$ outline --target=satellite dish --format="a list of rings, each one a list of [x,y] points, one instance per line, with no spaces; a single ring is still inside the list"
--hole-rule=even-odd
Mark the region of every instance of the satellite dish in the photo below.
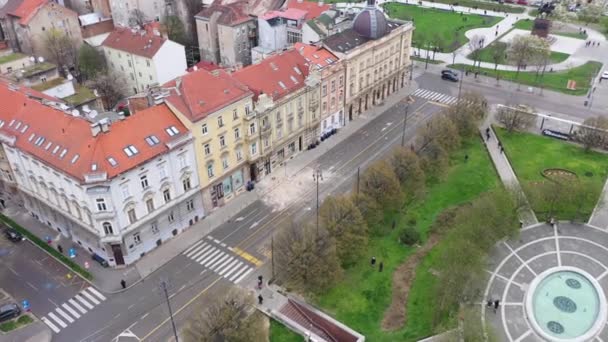
[[[31,62],[35,62],[36,60],[37,59],[33,56],[30,56],[29,59]]]
[[[73,115],[71,116],[78,117],[80,114],[79,110],[75,109],[73,110],[72,110],[71,114]]]
[[[70,74],[67,75],[67,80],[72,81],[73,80],[73,76]]]
[[[39,58],[38,56],[38,62],[42,63],[43,61],[44,63],[44,57],[40,56]]]

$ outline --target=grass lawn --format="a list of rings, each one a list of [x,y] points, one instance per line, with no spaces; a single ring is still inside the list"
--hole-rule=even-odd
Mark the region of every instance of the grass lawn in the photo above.
[[[390,223],[394,217],[401,228],[412,218],[416,219],[417,227],[425,239],[429,228],[437,215],[445,208],[473,199],[480,194],[497,186],[498,180],[491,162],[481,141],[475,138],[463,145],[462,149],[453,154],[450,168],[444,180],[433,184],[429,184],[427,196],[422,200],[409,204],[407,213],[394,216],[387,215],[385,227],[389,227],[385,236],[369,238],[369,257],[374,256],[384,264],[384,272],[380,273],[376,268],[370,268],[367,257],[345,271],[345,279],[333,289],[314,299],[315,304],[321,307],[352,328],[365,335],[369,341],[414,341],[432,334],[431,304],[419,301],[429,290],[422,285],[412,288],[408,305],[408,321],[402,329],[390,333],[382,331],[381,324],[384,312],[391,305],[392,275],[394,270],[415,250],[397,243],[398,229],[390,230]],[[468,162],[463,161],[466,153],[469,157]]]
[[[23,315],[14,320],[8,321],[1,324],[0,325],[0,331],[5,332],[11,331],[26,325],[33,322],[33,319],[28,315]]]
[[[449,11],[443,10],[423,8],[422,7],[391,2],[384,5],[387,14],[391,17],[403,20],[413,21],[416,28],[414,32],[412,45],[415,46],[425,40],[435,40],[435,37],[440,37],[443,47],[442,52],[452,52],[469,41],[465,36],[466,31],[476,28],[493,26],[503,19],[499,17],[495,17],[478,15],[463,15]]]
[[[517,6],[512,6],[505,4],[499,4],[498,2],[494,2],[471,0],[433,0],[433,2],[447,4],[462,6],[466,7],[477,8],[483,10],[488,10],[500,12],[515,13],[522,13],[525,11],[525,7]]]
[[[514,170],[526,190],[526,183],[545,180],[541,172],[548,168],[561,168],[575,172],[579,178],[591,181],[596,184],[593,188],[597,193],[588,195],[589,199],[583,203],[582,211],[586,216],[590,215],[596,204],[605,181],[608,168],[608,155],[592,151],[586,152],[580,146],[551,138],[527,133],[509,133],[500,127],[495,130],[500,138]],[[574,216],[578,203],[572,203],[563,207],[557,217],[561,219],[568,219]],[[538,213],[543,208],[533,208]]]
[[[550,29],[550,34],[568,37],[580,39],[587,39],[587,34],[580,33],[577,31],[563,31],[552,29]],[[532,30],[534,21],[530,19],[523,19],[516,22],[513,27],[517,29],[525,30],[530,31]]]
[[[417,62],[426,63],[426,59],[425,57],[421,57],[412,56],[409,58]],[[431,64],[443,64],[444,62],[440,60],[435,60],[431,59],[432,57],[432,55],[431,54],[431,58],[429,58],[428,63]]]
[[[560,92],[571,95],[583,95],[587,93],[590,87],[591,80],[597,75],[603,64],[599,62],[591,61],[580,66],[572,68],[566,71],[552,72],[547,71],[544,76],[543,84],[546,89]],[[536,71],[521,71],[516,82],[525,85],[537,87],[541,85],[536,79]],[[515,82],[516,71],[499,71],[500,79]],[[470,65],[454,64],[447,67],[460,70],[464,68],[472,72],[478,70]],[[496,78],[496,74],[493,69],[487,68],[480,68],[481,74],[487,76]],[[568,80],[572,80],[576,81],[576,90],[567,89],[567,84]]]
[[[304,338],[289,329],[282,324],[278,322],[271,318],[270,323],[270,342],[303,342]]]
[[[498,45],[507,45],[506,43],[497,41],[484,48],[479,51],[479,59],[483,62],[494,63],[493,57],[494,51]],[[562,62],[566,60],[570,55],[565,53],[551,51],[551,54],[549,58],[549,64],[553,64]],[[506,56],[500,64],[510,64]],[[471,53],[467,58],[473,59]]]

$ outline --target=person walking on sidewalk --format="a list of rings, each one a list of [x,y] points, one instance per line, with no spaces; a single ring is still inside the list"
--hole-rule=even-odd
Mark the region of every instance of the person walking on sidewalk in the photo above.
[[[259,305],[262,305],[263,303],[263,296],[260,294],[258,297],[258,301]]]
[[[122,289],[126,289],[126,282],[123,278],[120,282]]]

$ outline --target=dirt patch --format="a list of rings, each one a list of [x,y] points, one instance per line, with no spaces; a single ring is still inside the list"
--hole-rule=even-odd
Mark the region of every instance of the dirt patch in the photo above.
[[[407,318],[407,304],[410,288],[415,278],[417,268],[420,263],[429,252],[440,240],[440,234],[432,234],[424,245],[418,248],[414,254],[409,257],[406,261],[397,268],[393,274],[392,285],[392,302],[388,309],[385,311],[382,323],[382,329],[385,331],[393,331],[403,327]]]
[[[550,169],[546,169],[541,172],[542,176],[552,181],[559,183],[567,182],[573,180],[577,179],[577,174],[572,171],[564,169],[554,168]]]

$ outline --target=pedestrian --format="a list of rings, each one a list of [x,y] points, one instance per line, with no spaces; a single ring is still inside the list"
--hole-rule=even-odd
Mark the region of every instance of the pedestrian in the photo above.
[[[464,160],[466,164],[466,162],[467,162],[469,158],[468,154],[465,154]]]
[[[260,275],[258,277],[258,289],[261,289],[262,287],[263,281],[263,277],[264,276]]]
[[[488,141],[490,137],[490,129],[491,128],[487,127],[485,133],[486,131],[486,135]]]
[[[259,305],[262,305],[263,303],[263,296],[260,294],[258,297],[258,301]]]
[[[503,154],[504,153],[504,149],[502,145],[500,147],[500,153]]]
[[[393,231],[396,225],[396,222],[393,218],[392,225],[392,226]]]
[[[498,33],[498,29],[495,33],[495,37],[497,37]]]
[[[523,228],[523,225],[524,223],[521,219],[519,222],[520,228]]]
[[[1,208],[6,208],[5,202],[4,199],[0,199],[0,205],[3,207]]]
[[[123,278],[120,282],[122,289],[125,289],[126,287],[126,282]]]
[[[63,249],[61,245],[57,245],[59,246],[57,248],[60,253],[63,253]]]
[[[379,265],[379,272],[382,272],[383,270],[383,262],[380,262]]]
[[[498,299],[494,301],[494,313],[496,313],[496,312],[499,307],[500,302]]]
[[[492,307],[493,303],[493,301],[491,298],[487,300],[487,305],[488,307]]]
[[[376,257],[374,256],[372,257],[370,263],[371,261],[371,265],[373,268],[376,262]]]

